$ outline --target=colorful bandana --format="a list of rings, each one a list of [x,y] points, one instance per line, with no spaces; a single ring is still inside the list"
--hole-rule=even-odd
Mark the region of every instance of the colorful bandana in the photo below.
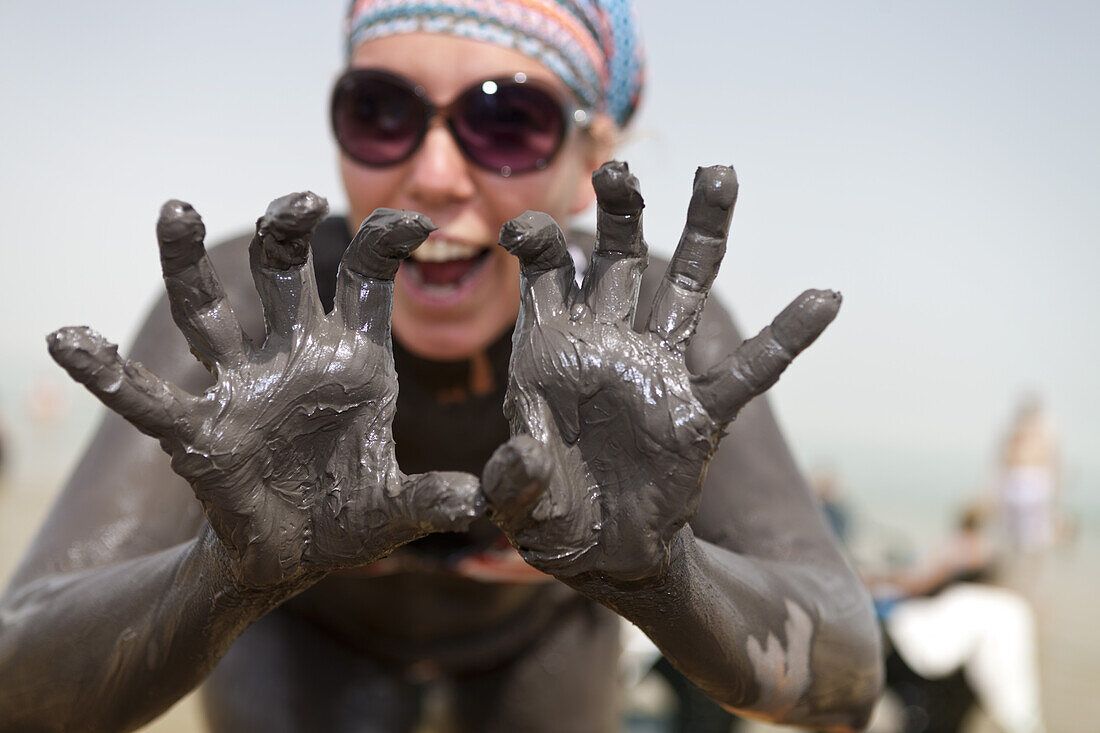
[[[644,80],[642,48],[632,0],[353,0],[348,13],[346,31],[348,57],[359,43],[376,38],[419,31],[452,35],[485,41],[514,49],[542,63],[556,73],[586,108],[609,113],[621,127],[628,122],[637,107]]]

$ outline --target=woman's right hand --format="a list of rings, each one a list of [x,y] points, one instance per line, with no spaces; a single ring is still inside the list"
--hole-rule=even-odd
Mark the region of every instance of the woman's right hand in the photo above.
[[[402,474],[395,460],[391,428],[398,392],[390,339],[393,278],[400,263],[433,229],[429,221],[420,214],[380,209],[364,222],[343,258],[339,272],[334,312],[326,316],[318,298],[308,240],[328,209],[324,199],[308,192],[276,199],[260,219],[250,249],[251,266],[265,314],[267,337],[258,347],[244,334],[205,251],[203,221],[189,205],[173,200],[164,206],[156,229],[172,316],[198,359],[213,373],[216,383],[197,397],[158,377],[138,363],[120,358],[115,346],[87,327],[67,327],[48,336],[49,353],[79,382],[142,432],[157,438],[171,456],[173,469],[190,483],[225,553],[232,580],[242,589],[296,588],[335,569],[366,564],[431,531],[463,531],[484,509],[477,478],[459,473]]]

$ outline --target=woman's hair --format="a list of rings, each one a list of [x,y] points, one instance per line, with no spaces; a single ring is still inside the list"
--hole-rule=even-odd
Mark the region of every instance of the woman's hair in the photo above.
[[[621,128],[627,124],[637,108],[644,82],[644,59],[632,0],[352,0],[345,25],[348,57],[359,43],[376,38],[412,32],[438,33],[480,40],[512,48],[536,60],[553,70],[587,108],[610,115]]]

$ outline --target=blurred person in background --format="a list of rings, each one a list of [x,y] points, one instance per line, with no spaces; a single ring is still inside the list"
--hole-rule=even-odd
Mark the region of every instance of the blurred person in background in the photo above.
[[[848,545],[852,531],[852,519],[850,507],[845,499],[838,474],[835,468],[830,466],[821,466],[812,472],[809,481],[810,488],[828,524],[841,544]]]
[[[359,0],[347,16],[348,67],[335,84],[330,110],[350,212],[326,218],[325,202],[308,193],[274,201],[255,232],[204,253],[199,216],[182,201],[166,204],[157,228],[168,295],[153,309],[126,362],[96,333],[76,327],[51,336],[51,354],[103,400],[161,443],[172,459],[115,413],[104,421],[0,603],[0,722],[15,729],[130,729],[155,717],[205,679],[203,702],[211,730],[412,730],[421,718],[427,689],[448,689],[453,727],[473,731],[604,731],[616,729],[620,615],[642,627],[680,671],[727,709],[775,721],[851,731],[863,726],[880,689],[879,645],[868,596],[829,535],[764,399],[747,404],[716,454],[697,398],[683,398],[678,413],[640,393],[609,405],[622,419],[579,422],[575,445],[604,452],[577,463],[562,439],[511,438],[502,403],[523,419],[515,387],[517,361],[534,369],[557,363],[560,353],[531,356],[531,344],[557,343],[536,329],[512,340],[522,297],[532,314],[531,288],[572,287],[571,267],[622,285],[606,292],[609,308],[622,307],[611,342],[630,345],[635,287],[642,326],[652,308],[678,373],[720,374],[703,392],[736,407],[767,387],[835,313],[836,295],[808,292],[730,362],[741,340],[726,310],[713,301],[698,315],[722,251],[737,187],[731,169],[700,170],[680,250],[664,280],[664,263],[642,270],[641,197],[625,165],[602,167],[639,101],[644,76],[633,10],[627,0],[461,0],[432,3]],[[343,408],[319,428],[309,421],[320,401],[348,398],[347,381],[395,370],[401,391],[375,396],[336,442],[342,462],[318,466],[310,429],[336,431]],[[601,240],[571,231],[568,249],[524,211],[541,210],[564,224],[596,200]],[[302,513],[342,500],[344,491],[375,503],[362,515]],[[676,392],[637,355],[639,375],[616,383]],[[593,497],[622,512],[580,523],[562,506],[588,507]],[[595,342],[584,365],[628,359]],[[331,333],[377,357],[366,364],[352,347],[329,350]],[[577,478],[595,470],[617,476],[614,486]],[[222,420],[243,414],[254,423],[231,431]],[[316,387],[334,373],[344,380],[336,391]],[[273,335],[261,348],[242,339],[265,332]],[[546,246],[547,263],[532,255],[530,242]],[[361,520],[369,529],[349,535],[346,523]],[[521,259],[496,244],[509,239]]]
[[[1043,410],[1042,403],[1037,395],[1027,395],[1020,401],[1001,451],[998,484],[998,493],[1006,541],[1012,551],[1023,554],[1034,554],[1049,548],[1060,536],[1062,525],[1060,507],[1061,479],[1057,441]]]
[[[1044,730],[1040,708],[1035,618],[1028,603],[1013,591],[992,585],[998,562],[994,544],[987,535],[988,511],[978,504],[962,512],[955,533],[928,559],[912,567],[885,573],[865,574],[883,623],[889,648],[886,663],[888,689],[895,693],[903,704],[901,726],[903,733],[953,733],[960,730],[974,702],[1006,733],[1034,733]]]
[[[8,442],[6,431],[6,422],[4,418],[4,413],[0,409],[0,487],[3,486],[2,480],[6,469]]]

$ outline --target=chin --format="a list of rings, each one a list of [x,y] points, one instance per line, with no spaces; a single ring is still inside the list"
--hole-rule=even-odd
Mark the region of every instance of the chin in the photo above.
[[[436,324],[432,325],[420,324],[401,324],[395,318],[394,327],[394,336],[404,348],[422,358],[440,361],[463,361],[483,352],[509,329],[513,322],[503,324],[492,332],[481,331],[454,325]]]
[[[397,277],[392,324],[394,337],[409,351],[423,358],[444,361],[454,361],[468,359],[485,350],[514,326],[519,309],[518,274],[515,281],[484,283],[484,292],[475,292],[463,301],[449,304],[427,303],[402,286],[402,277]]]

